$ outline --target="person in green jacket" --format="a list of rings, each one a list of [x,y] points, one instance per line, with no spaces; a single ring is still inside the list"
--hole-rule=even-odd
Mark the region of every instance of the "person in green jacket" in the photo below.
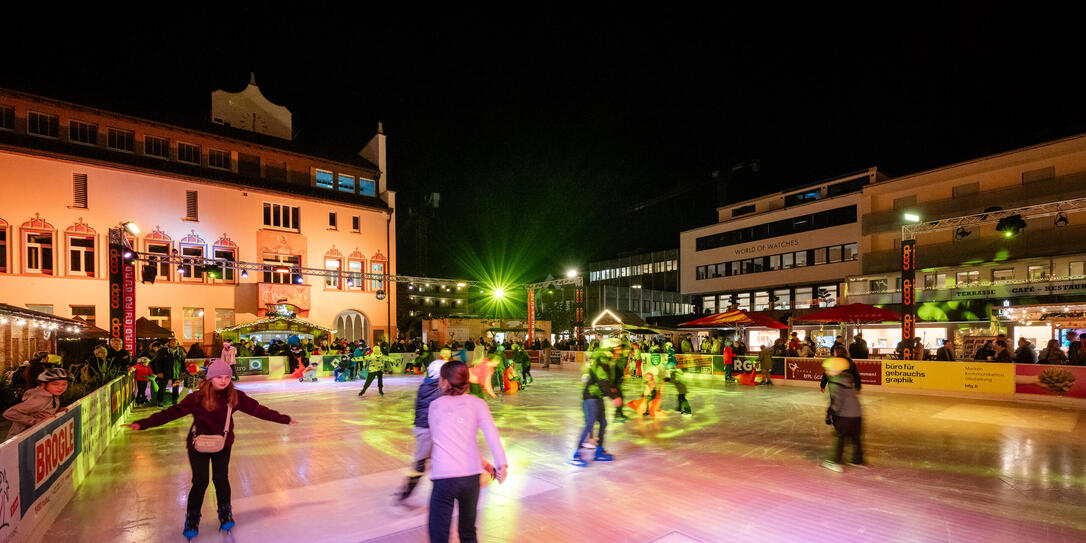
[[[597,421],[599,425],[594,458],[595,461],[611,461],[615,458],[604,450],[604,439],[607,422],[603,397],[609,397],[614,405],[621,405],[621,401],[610,380],[612,373],[613,351],[619,341],[614,338],[607,338],[601,342],[600,347],[591,353],[591,359],[585,366],[582,379],[585,383],[582,395],[582,405],[585,418],[585,426],[576,443],[570,463],[579,467],[587,467],[587,462],[581,458],[580,451],[582,446],[591,435]]]
[[[525,388],[530,382],[534,382],[534,378],[530,375],[531,363],[531,359],[521,344],[513,344],[514,356],[514,362],[516,363],[521,375],[520,387],[521,389]]]
[[[368,364],[368,374],[363,388],[357,396],[363,397],[368,388],[376,378],[378,385],[379,395],[383,398],[383,376],[386,361],[379,345],[373,346],[370,354],[364,358]]]

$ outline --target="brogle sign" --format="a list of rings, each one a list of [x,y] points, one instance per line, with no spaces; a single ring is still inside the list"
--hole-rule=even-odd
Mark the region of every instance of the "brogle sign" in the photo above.
[[[23,515],[63,477],[69,472],[74,461],[81,452],[81,416],[80,405],[73,408],[19,443],[20,451],[20,493]]]

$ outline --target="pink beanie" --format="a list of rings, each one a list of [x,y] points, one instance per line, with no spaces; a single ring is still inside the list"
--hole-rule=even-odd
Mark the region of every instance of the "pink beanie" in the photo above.
[[[208,368],[206,374],[206,379],[210,380],[215,377],[222,376],[232,376],[232,372],[230,366],[221,359],[215,359]]]

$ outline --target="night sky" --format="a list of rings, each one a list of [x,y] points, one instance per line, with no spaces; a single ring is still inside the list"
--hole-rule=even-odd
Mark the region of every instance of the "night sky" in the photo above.
[[[899,175],[1086,131],[1086,114],[1079,85],[1083,49],[1072,29],[1057,29],[1058,14],[1033,20],[1019,13],[1002,20],[950,13],[861,22],[851,16],[786,24],[775,14],[657,11],[628,13],[533,7],[534,13],[417,10],[410,15],[313,7],[304,10],[203,8],[178,3],[144,19],[102,13],[9,14],[0,85],[104,107],[114,103],[206,119],[213,89],[242,90],[253,71],[264,95],[292,110],[299,140],[345,151],[359,151],[382,120],[389,139],[389,179],[404,208],[432,191],[442,193],[431,275],[498,276],[507,281],[529,281],[629,249],[677,247],[679,229],[669,232],[672,217],[632,221],[626,211],[639,202],[707,181],[713,171],[728,172],[734,164],[755,159],[762,165],[755,182],[734,182],[726,191],[729,201],[802,185],[872,166]],[[683,193],[693,206],[717,194]]]

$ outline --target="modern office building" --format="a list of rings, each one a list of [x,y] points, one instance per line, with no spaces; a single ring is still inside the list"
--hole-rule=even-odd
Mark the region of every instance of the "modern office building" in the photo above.
[[[208,119],[169,122],[8,90],[0,90],[0,180],[6,195],[0,202],[0,301],[63,317],[80,317],[103,328],[108,328],[107,230],[130,220],[143,230],[127,240],[136,252],[267,264],[263,271],[240,272],[226,268],[215,278],[199,265],[140,264],[155,271],[154,282],[137,283],[136,296],[137,317],[146,317],[174,331],[184,343],[212,344],[213,330],[262,317],[270,306],[289,304],[303,318],[338,331],[343,338],[372,340],[395,328],[396,298],[382,280],[362,277],[360,273],[395,274],[395,194],[387,188],[386,142],[380,128],[358,154],[328,152],[293,140],[290,110],[267,101],[253,83],[241,92],[215,92]],[[298,273],[299,266],[335,270],[329,278]]]
[[[642,318],[689,314],[694,311],[688,297],[679,292],[679,250],[649,252],[589,263],[588,281],[586,287],[586,315],[589,320],[606,309],[636,313]]]

